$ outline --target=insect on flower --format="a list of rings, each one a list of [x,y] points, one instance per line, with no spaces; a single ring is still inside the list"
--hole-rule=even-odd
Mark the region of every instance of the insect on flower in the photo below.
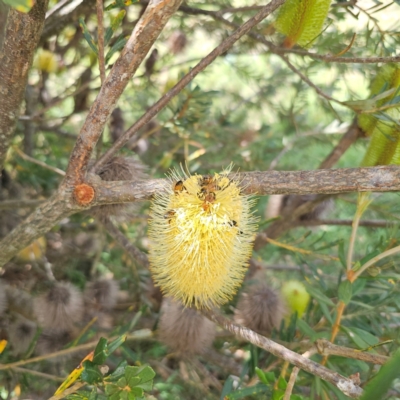
[[[156,195],[153,201],[150,214],[149,236],[151,243],[149,258],[154,282],[165,294],[173,297],[187,306],[206,307],[223,304],[230,300],[242,282],[252,250],[252,242],[257,228],[256,219],[251,210],[254,203],[251,197],[242,193],[237,180],[228,178],[230,168],[220,174],[208,175],[179,175],[176,171],[171,174],[171,188]]]

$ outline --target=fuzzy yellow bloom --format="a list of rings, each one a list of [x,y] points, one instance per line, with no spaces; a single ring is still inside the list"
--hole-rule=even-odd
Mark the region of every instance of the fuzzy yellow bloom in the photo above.
[[[56,55],[52,52],[47,50],[41,50],[38,55],[35,64],[38,69],[44,72],[51,73],[57,72],[58,68],[58,63]]]
[[[170,189],[155,196],[151,209],[151,219],[149,229],[149,237],[151,241],[150,256],[151,271],[155,282],[165,294],[173,297],[187,306],[193,305],[199,309],[223,304],[230,300],[242,282],[247,268],[247,263],[252,251],[252,245],[257,227],[256,220],[251,210],[254,201],[248,196],[241,193],[238,182],[228,178],[228,170],[220,174],[202,176],[198,175],[181,177],[175,171],[171,177],[172,184]]]

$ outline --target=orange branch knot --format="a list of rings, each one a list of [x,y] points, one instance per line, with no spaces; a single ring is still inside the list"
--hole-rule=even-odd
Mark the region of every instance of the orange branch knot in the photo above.
[[[74,193],[74,197],[76,201],[79,205],[86,206],[90,204],[93,200],[95,196],[95,192],[93,187],[87,184],[80,184],[75,186]]]

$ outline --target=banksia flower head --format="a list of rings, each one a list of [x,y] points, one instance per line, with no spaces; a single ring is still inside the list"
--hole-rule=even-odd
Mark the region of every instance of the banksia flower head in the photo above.
[[[303,47],[309,47],[321,32],[330,7],[331,0],[287,0],[280,9],[278,17],[275,23],[276,30],[286,36],[283,46],[289,48],[293,47],[296,43]]]
[[[85,288],[84,293],[85,303],[93,307],[97,310],[112,310],[117,302],[118,292],[119,288],[118,284],[115,280],[111,279],[98,279],[98,280],[88,283]]]
[[[200,314],[194,308],[187,308],[182,304],[169,298],[164,298],[161,310],[161,316],[159,328],[160,336],[161,341],[174,351],[181,355],[190,356],[201,353],[211,346],[214,339],[216,331],[215,324]]]
[[[247,196],[242,194],[238,182],[228,177],[229,170],[219,174],[202,176],[198,175],[180,177],[176,171],[171,176],[172,183],[170,188],[154,197],[150,213],[149,236],[151,243],[149,257],[151,270],[155,284],[161,287],[163,293],[173,297],[187,306],[193,305],[198,308],[224,304],[231,299],[242,282],[252,250],[252,243],[256,229],[256,220],[250,209],[254,202]]]
[[[48,330],[52,330],[58,332],[68,330],[73,328],[75,323],[80,322],[83,317],[83,297],[79,290],[70,283],[56,283],[52,288],[42,295],[34,299],[34,311],[38,321],[39,325]]]
[[[9,328],[9,336],[8,334],[10,344],[13,349],[13,355],[19,355],[25,353],[28,349],[33,340],[36,333],[37,327],[35,323],[19,315],[14,321],[10,323]]]
[[[0,282],[0,316],[3,314],[6,309],[7,305],[7,298],[5,289],[5,285]]]
[[[145,172],[145,166],[139,161],[131,157],[114,157],[107,163],[100,168],[97,173],[103,181],[113,181],[136,180],[144,180],[147,176]],[[90,211],[91,214],[99,218],[100,220],[110,216],[124,216],[129,209],[129,205],[123,204],[110,204],[101,206],[93,207]]]
[[[277,292],[265,284],[250,287],[248,291],[241,294],[235,313],[235,321],[240,324],[254,331],[264,335],[268,335],[272,332],[273,328],[279,329],[281,321],[283,318],[285,309],[281,298],[278,292]]]

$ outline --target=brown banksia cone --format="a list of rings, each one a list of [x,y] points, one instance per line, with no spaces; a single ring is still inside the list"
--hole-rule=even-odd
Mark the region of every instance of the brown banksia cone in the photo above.
[[[17,316],[15,320],[10,323],[8,332],[9,342],[13,350],[13,355],[21,355],[27,351],[35,336],[37,329],[37,325],[32,321],[22,316]]]
[[[145,167],[141,162],[134,158],[130,157],[114,157],[107,163],[100,168],[97,173],[103,181],[115,181],[138,180],[143,180],[147,178],[147,174],[145,172]],[[130,206],[126,204],[110,204],[101,206],[93,207],[90,211],[91,214],[102,220],[110,216],[123,217],[130,212],[132,212],[132,205]]]
[[[57,332],[67,331],[74,328],[75,324],[81,321],[83,317],[84,308],[83,305],[83,297],[80,291],[70,283],[65,282],[63,283],[55,283],[53,287],[45,293],[34,299],[34,311],[38,321],[39,325],[47,330]]]
[[[174,54],[178,54],[182,52],[185,48],[187,44],[187,38],[184,32],[180,31],[181,30],[177,30],[173,32],[168,41],[169,43],[169,47],[172,53]]]
[[[5,286],[1,281],[0,283],[0,316],[3,314],[7,307],[7,298],[6,293]]]
[[[98,311],[112,310],[117,303],[119,287],[118,283],[112,279],[106,279],[102,278],[88,283],[85,288],[84,292],[84,296],[85,302],[88,306],[93,308]]]
[[[262,284],[251,287],[248,291],[241,294],[235,313],[235,322],[263,335],[269,335],[274,328],[279,329],[282,318],[283,319],[285,310],[284,305],[279,293],[265,284]]]
[[[185,307],[180,303],[168,298],[164,298],[161,310],[161,316],[159,329],[161,341],[169,347],[172,351],[176,352],[180,355],[191,356],[201,353],[211,346],[214,339],[216,331],[215,324],[200,314],[193,308]]]
[[[153,74],[155,65],[157,61],[159,58],[159,53],[157,49],[153,49],[150,55],[147,59],[145,63],[145,73],[147,76],[151,76]]]
[[[52,353],[61,350],[69,343],[74,339],[75,335],[70,331],[63,331],[55,332],[52,330],[44,330],[40,336],[38,340],[37,345],[35,350],[35,354],[40,355],[44,355]],[[68,355],[63,355],[61,356],[53,357],[48,359],[48,361],[53,362],[61,362],[66,360],[72,356]]]

